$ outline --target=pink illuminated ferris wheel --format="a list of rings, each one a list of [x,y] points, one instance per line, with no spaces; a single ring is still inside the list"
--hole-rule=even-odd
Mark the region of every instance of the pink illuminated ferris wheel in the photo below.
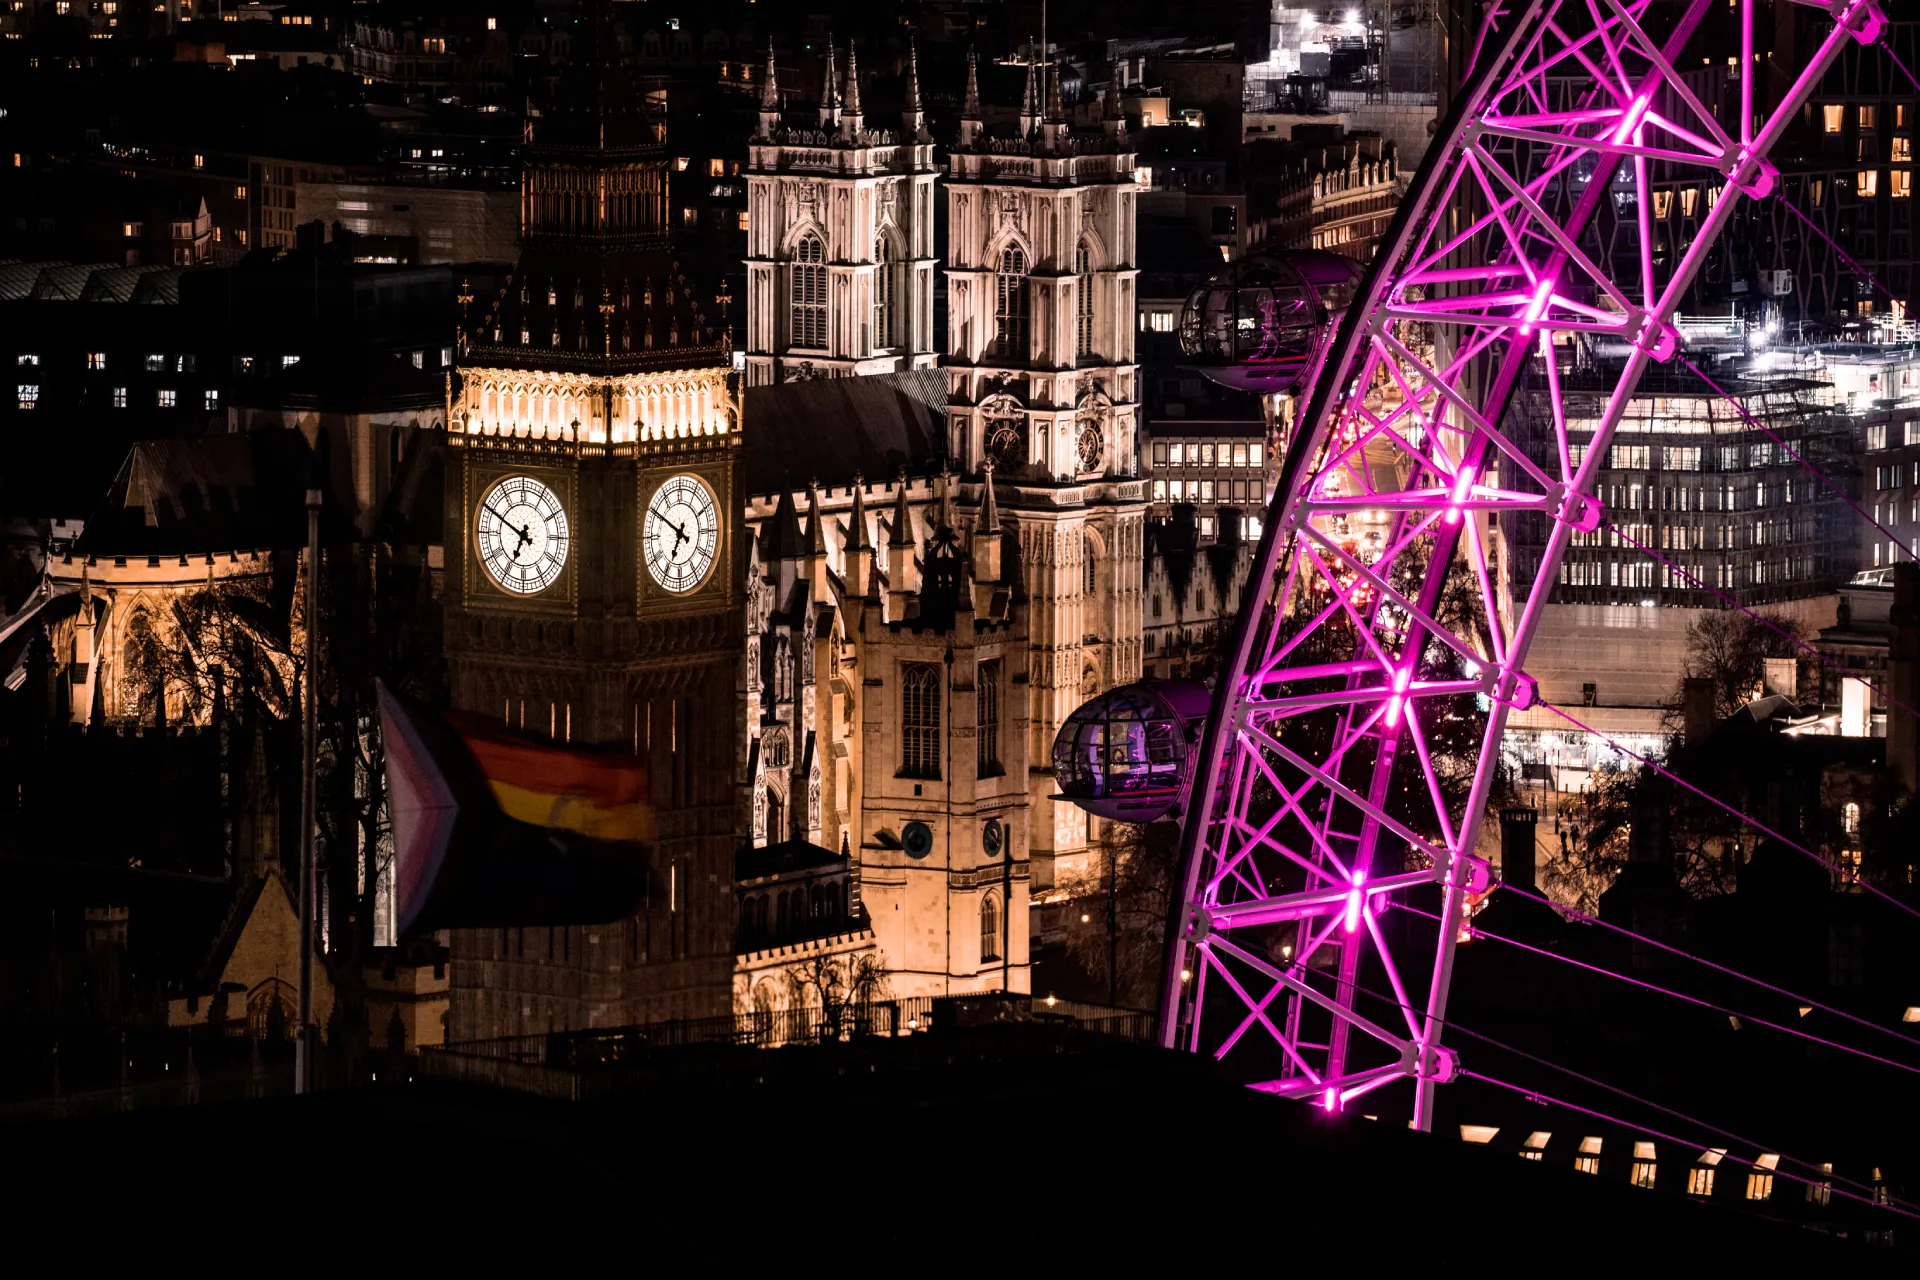
[[[1251,1086],[1337,1109],[1399,1080],[1413,1080],[1415,1124],[1431,1126],[1434,1087],[1457,1071],[1442,1034],[1458,924],[1412,928],[1387,902],[1425,899],[1443,922],[1456,922],[1491,870],[1475,853],[1509,711],[1532,703],[1527,648],[1571,537],[1602,520],[1593,482],[1644,369],[1675,355],[1677,305],[1743,196],[1765,196],[1776,179],[1766,158],[1847,41],[1874,42],[1885,23],[1874,0],[1797,1],[1830,14],[1833,28],[1777,104],[1753,99],[1755,0],[1737,0],[1743,43],[1737,118],[1720,119],[1679,63],[1696,27],[1727,0],[1523,0],[1506,4],[1480,37],[1474,70],[1324,357],[1284,462],[1232,650],[1183,785],[1185,863],[1162,1009],[1163,1043],[1216,1057]],[[1631,353],[1600,418],[1571,432],[1560,408],[1553,348],[1579,334]],[[1550,447],[1528,450],[1506,432],[1506,406],[1529,365],[1552,393]],[[1692,240],[1656,250],[1653,178],[1705,192]],[[1551,524],[1539,563],[1514,562],[1495,533],[1495,518],[1525,513]],[[1582,248],[1585,231],[1606,206],[1608,216],[1637,226],[1637,254],[1601,257]],[[1099,725],[1109,767],[1126,772],[1125,724]]]

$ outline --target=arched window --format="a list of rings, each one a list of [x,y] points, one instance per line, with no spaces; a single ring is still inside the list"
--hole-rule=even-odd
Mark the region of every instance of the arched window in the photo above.
[[[1024,360],[1029,352],[1029,318],[1028,267],[1024,252],[1017,246],[1008,246],[1002,253],[997,274],[995,355],[1005,358]]]
[[[888,350],[896,345],[894,334],[894,278],[895,267],[891,259],[890,245],[885,235],[875,239],[874,258],[877,265],[874,275],[873,296],[873,323],[872,342],[875,350]]]
[[[981,910],[981,946],[980,953],[982,962],[1000,960],[1000,914],[996,898],[990,894],[983,899]]]
[[[808,233],[797,243],[794,250],[791,283],[791,346],[803,348],[824,348],[827,344],[827,274],[823,244],[817,235]]]
[[[125,630],[121,666],[125,710],[141,723],[155,723],[163,701],[164,680],[160,673],[160,643],[147,610],[143,606],[132,613]]]
[[[1075,269],[1078,280],[1076,355],[1082,359],[1090,358],[1093,354],[1094,281],[1091,268],[1091,256],[1088,244],[1083,239],[1077,247]]]
[[[1095,595],[1097,566],[1094,544],[1091,538],[1083,538],[1083,593],[1089,597]]]
[[[901,684],[902,777],[937,779],[941,777],[939,756],[941,707],[940,668],[931,662],[904,665]]]

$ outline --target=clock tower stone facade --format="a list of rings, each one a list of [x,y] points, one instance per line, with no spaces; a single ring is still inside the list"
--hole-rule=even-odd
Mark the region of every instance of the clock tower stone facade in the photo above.
[[[445,632],[453,705],[559,741],[620,747],[648,760],[656,819],[648,900],[633,919],[585,927],[454,930],[449,1038],[456,1040],[729,1013],[733,947],[733,861],[741,804],[737,783],[744,743],[735,717],[712,713],[733,700],[744,635],[739,411],[729,385],[729,350],[707,323],[673,258],[668,236],[664,121],[621,72],[605,6],[592,6],[574,63],[549,110],[531,121],[523,159],[521,258],[498,295],[469,302],[449,426]]]

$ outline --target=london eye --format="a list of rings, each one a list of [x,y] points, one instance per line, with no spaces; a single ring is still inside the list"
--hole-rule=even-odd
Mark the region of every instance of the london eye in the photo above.
[[[1181,324],[1188,355],[1226,383],[1303,396],[1228,654],[1203,723],[1155,688],[1116,690],[1068,721],[1055,752],[1063,792],[1108,817],[1174,811],[1182,817],[1182,868],[1159,1015],[1162,1044],[1215,1058],[1232,1079],[1338,1111],[1385,1087],[1411,1081],[1413,1124],[1432,1127],[1435,1085],[1455,1078],[1460,1063],[1443,1036],[1459,921],[1492,872],[1475,852],[1509,713],[1535,701],[1527,653],[1572,536],[1600,525],[1595,479],[1644,371],[1679,354],[1679,302],[1743,199],[1767,195],[1777,176],[1767,157],[1847,44],[1877,41],[1885,22],[1876,0],[1792,1],[1832,15],[1832,26],[1774,104],[1755,103],[1752,73],[1739,76],[1739,117],[1722,122],[1676,69],[1699,24],[1724,0],[1527,0],[1494,9],[1473,50],[1471,71],[1363,280],[1317,278],[1296,258],[1252,260],[1194,295]],[[1629,352],[1601,416],[1571,431],[1557,388],[1555,347],[1604,340]],[[1715,194],[1695,237],[1669,265],[1650,253],[1651,174],[1691,173]],[[1523,376],[1545,378],[1553,451],[1531,454],[1502,431],[1508,405]],[[1630,266],[1582,247],[1585,233],[1606,201],[1638,210],[1640,252]],[[1502,549],[1500,521],[1527,514],[1551,527],[1538,563],[1515,563]],[[1395,928],[1392,908],[1423,899],[1439,927]],[[1736,19],[1751,68],[1758,3],[1737,0]],[[1386,534],[1361,546],[1343,532],[1364,511]],[[1466,765],[1452,786],[1434,765],[1443,746]]]

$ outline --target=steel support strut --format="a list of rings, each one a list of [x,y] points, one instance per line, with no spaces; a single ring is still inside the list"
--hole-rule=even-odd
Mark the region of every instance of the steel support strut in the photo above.
[[[1738,120],[1729,132],[1678,69],[1686,43],[1715,0],[1692,0],[1676,13],[1652,0],[1532,0],[1495,17],[1476,45],[1476,69],[1428,154],[1323,364],[1285,459],[1201,750],[1183,832],[1184,861],[1162,1002],[1161,1042],[1240,1063],[1248,1083],[1336,1108],[1358,1092],[1411,1077],[1417,1127],[1432,1126],[1433,1084],[1452,1077],[1453,1056],[1440,1045],[1458,928],[1468,896],[1486,885],[1486,864],[1474,857],[1509,711],[1534,697],[1524,660],[1568,544],[1600,523],[1593,484],[1646,366],[1676,352],[1676,308],[1743,194],[1765,194],[1775,177],[1765,158],[1848,40],[1872,41],[1884,23],[1875,0],[1823,3],[1835,25],[1782,99],[1756,126],[1750,57],[1740,70]],[[1578,334],[1606,336],[1630,352],[1597,423],[1572,439],[1560,399],[1555,349]],[[1694,238],[1671,271],[1656,270],[1649,232],[1653,183],[1695,182],[1708,205]],[[1440,887],[1443,923],[1432,945],[1390,944],[1376,917],[1397,893],[1427,881]],[[1530,367],[1546,380],[1555,456],[1530,458],[1501,428],[1516,388]],[[1639,223],[1641,251],[1630,263],[1583,249],[1586,231],[1608,202]],[[1552,521],[1538,566],[1505,557],[1498,519],[1527,511]],[[1407,1022],[1406,1038],[1355,1008],[1363,992],[1390,1023]],[[1755,0],[1739,0],[1743,49],[1751,49]],[[1657,36],[1647,29],[1657,12],[1673,19]]]

